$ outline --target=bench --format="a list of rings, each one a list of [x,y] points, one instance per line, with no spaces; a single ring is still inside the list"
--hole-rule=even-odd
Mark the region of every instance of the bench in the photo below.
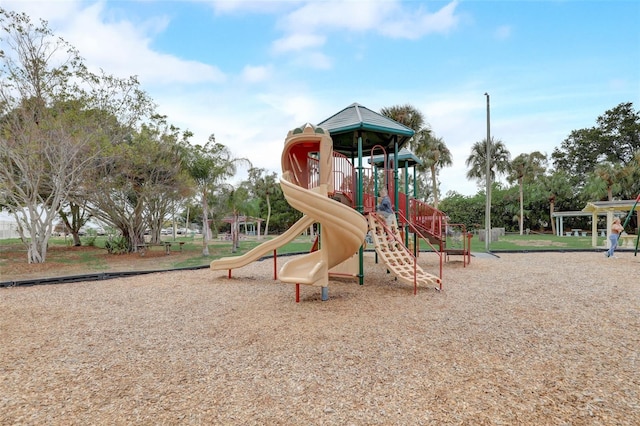
[[[619,238],[619,246],[622,248],[631,248],[635,249],[636,242],[638,237],[636,236],[638,235],[632,235],[626,234],[628,235],[620,235]]]
[[[470,248],[473,235],[472,233],[466,233],[466,242],[464,234],[461,237],[459,241],[456,242],[459,244],[454,244],[453,243],[454,247],[444,247],[443,251],[445,254],[445,261],[449,263],[449,256],[454,255],[459,255],[463,256],[463,265],[465,268],[467,264],[470,264],[471,258],[471,252]],[[460,242],[463,245],[460,248]],[[446,246],[446,239],[445,244]]]
[[[185,242],[162,242],[157,244],[145,243],[141,243],[136,246],[137,250],[140,254],[140,256],[144,256],[147,250],[154,246],[159,247],[164,247],[166,256],[171,254],[171,245],[175,244],[179,245],[179,249],[181,253]]]

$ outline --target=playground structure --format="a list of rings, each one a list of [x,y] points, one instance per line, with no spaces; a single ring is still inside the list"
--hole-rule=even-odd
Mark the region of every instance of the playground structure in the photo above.
[[[281,160],[282,167],[281,188],[289,204],[305,215],[285,233],[260,245],[242,256],[229,257],[213,261],[210,266],[212,270],[227,270],[231,278],[231,270],[248,264],[273,251],[274,255],[274,278],[283,282],[296,284],[296,301],[299,301],[300,284],[322,287],[322,300],[328,300],[329,277],[351,277],[364,284],[363,256],[365,239],[368,233],[375,249],[376,257],[395,278],[412,286],[416,295],[418,287],[434,287],[438,291],[442,289],[443,260],[450,255],[462,255],[465,267],[470,260],[470,235],[462,225],[448,224],[446,214],[408,195],[408,168],[420,161],[407,151],[400,155],[399,149],[413,134],[413,130],[356,104],[354,104],[317,126],[306,124],[289,132],[286,138]],[[290,260],[284,264],[278,273],[276,269],[276,250],[296,237],[313,223],[318,223],[320,231],[311,252]],[[421,239],[437,254],[439,266],[438,274],[427,273],[417,262]],[[390,225],[376,214],[377,195],[383,186],[387,188],[396,214]],[[400,192],[398,175],[400,167],[404,167],[405,193]],[[371,167],[365,168],[363,162],[365,148],[370,154],[369,163]],[[459,244],[453,247],[449,245],[455,235]],[[413,251],[408,247],[413,240]],[[386,154],[393,149],[393,155]]]

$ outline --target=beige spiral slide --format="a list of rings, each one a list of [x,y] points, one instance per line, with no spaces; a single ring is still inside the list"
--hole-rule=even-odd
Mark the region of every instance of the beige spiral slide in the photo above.
[[[331,269],[352,258],[362,245],[367,231],[367,223],[362,214],[348,206],[328,197],[329,192],[333,192],[333,144],[328,132],[321,128],[307,124],[289,132],[285,141],[285,147],[282,154],[282,166],[283,174],[280,182],[283,193],[291,206],[320,224],[320,244],[318,250],[292,259],[283,265],[278,276],[281,282],[327,287]]]
[[[282,154],[282,169],[283,173],[280,183],[284,195],[290,205],[305,215],[282,235],[264,243],[241,256],[218,259],[211,262],[210,268],[214,270],[230,270],[244,266],[251,262],[291,241],[315,222],[320,224],[320,244],[318,250],[295,257],[284,264],[277,275],[281,282],[328,287],[329,275],[331,269],[352,258],[363,244],[368,227],[367,222],[363,215],[350,207],[328,197],[329,192],[333,191],[333,160],[332,141],[327,131],[310,124],[306,124],[289,132],[285,141],[285,147]]]
[[[321,242],[319,250],[293,259],[284,264],[279,273],[279,280],[284,282],[311,285],[324,287],[328,286],[329,270],[350,258],[357,252],[363,243],[367,230],[367,223],[364,217],[355,210],[326,196],[326,185],[311,190],[303,188],[283,178],[280,185],[288,202],[295,208],[301,211],[321,225]]]

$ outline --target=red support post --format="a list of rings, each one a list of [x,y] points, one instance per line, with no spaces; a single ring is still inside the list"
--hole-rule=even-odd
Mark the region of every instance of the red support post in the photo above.
[[[273,252],[274,271],[274,280],[277,280],[277,251],[275,248]]]

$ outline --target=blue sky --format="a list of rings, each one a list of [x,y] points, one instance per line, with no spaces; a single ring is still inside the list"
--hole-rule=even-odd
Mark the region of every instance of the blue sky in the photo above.
[[[491,135],[503,141],[513,156],[537,150],[550,154],[573,130],[594,126],[599,115],[623,102],[633,102],[636,110],[640,108],[640,1],[508,1],[395,1],[391,0],[317,1],[60,1],[0,0],[0,7],[46,19],[53,30],[80,50],[89,67],[124,77],[135,75],[171,123],[194,132],[193,143],[204,144],[212,133],[237,156],[249,158],[255,166],[279,173],[282,145],[288,130],[306,122],[317,123],[355,102],[377,111],[384,107],[408,103],[422,111],[436,136],[442,137],[452,153],[454,165],[440,172],[441,190],[473,195],[478,189],[476,182],[466,180],[465,162],[473,143],[486,137],[486,91],[491,99]]]

